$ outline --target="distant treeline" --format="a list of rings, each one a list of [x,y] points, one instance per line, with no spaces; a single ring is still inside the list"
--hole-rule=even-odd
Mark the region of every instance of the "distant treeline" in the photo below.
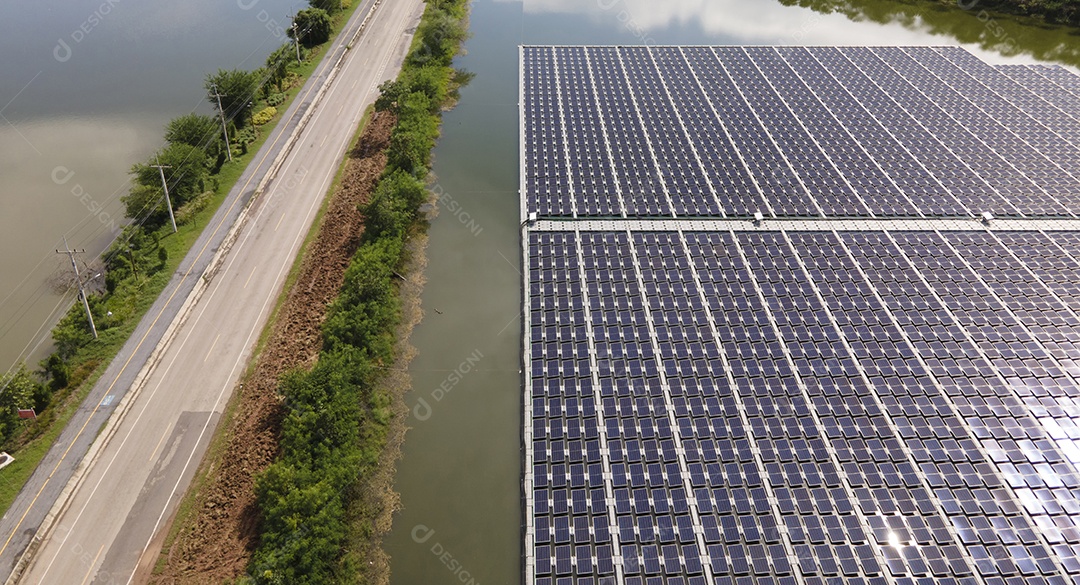
[[[260,541],[244,583],[324,584],[361,582],[368,567],[362,556],[374,531],[372,516],[361,505],[364,480],[376,467],[386,442],[392,415],[392,393],[380,383],[394,360],[395,333],[401,317],[397,273],[404,260],[406,240],[419,229],[419,208],[427,199],[426,182],[430,171],[431,153],[438,135],[442,107],[450,102],[464,75],[452,69],[451,62],[466,34],[467,0],[427,0],[427,7],[398,79],[383,84],[375,109],[394,113],[397,121],[391,135],[387,165],[368,203],[362,207],[364,228],[361,244],[348,266],[339,296],[331,305],[322,328],[323,344],[319,359],[310,371],[295,371],[283,377],[279,387],[286,409],[279,440],[280,458],[256,479],[256,495],[261,514]]]
[[[876,22],[886,22],[893,18],[897,5],[916,7],[934,5],[942,8],[969,12],[974,17],[986,20],[986,15],[994,13],[1009,14],[1028,17],[1048,23],[1080,26],[1080,0],[901,0],[883,2],[878,0],[778,0],[785,5],[796,5],[810,8],[823,13],[841,13],[852,17],[869,18]]]
[[[954,5],[966,10],[985,10],[1040,18],[1049,23],[1057,24],[1080,25],[1080,0],[935,0],[943,4]]]

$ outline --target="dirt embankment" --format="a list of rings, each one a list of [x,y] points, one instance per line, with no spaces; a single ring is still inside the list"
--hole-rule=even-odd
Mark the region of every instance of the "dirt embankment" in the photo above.
[[[234,414],[224,431],[224,445],[217,455],[204,461],[195,482],[203,482],[191,501],[195,510],[187,517],[168,549],[161,551],[160,570],[145,576],[150,582],[164,584],[231,582],[244,574],[257,543],[259,517],[254,495],[254,477],[272,463],[277,454],[277,442],[283,410],[276,391],[278,379],[284,372],[297,367],[309,367],[317,358],[321,344],[321,326],[328,304],[337,296],[347,267],[364,229],[357,205],[368,200],[386,163],[385,152],[395,119],[388,113],[375,113],[349,157],[341,185],[334,194],[317,235],[305,253],[298,278],[280,308],[267,341],[250,376],[244,380],[242,390],[234,398]]]

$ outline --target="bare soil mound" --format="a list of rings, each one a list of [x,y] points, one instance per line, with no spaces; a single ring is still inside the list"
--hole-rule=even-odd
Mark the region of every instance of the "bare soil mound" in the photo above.
[[[206,458],[196,480],[204,482],[192,500],[196,510],[188,516],[168,549],[161,551],[160,570],[143,577],[153,583],[171,584],[231,582],[244,574],[257,543],[259,516],[254,493],[254,478],[275,460],[283,409],[276,391],[280,375],[292,369],[312,365],[321,349],[321,326],[328,305],[337,295],[350,260],[359,245],[363,222],[357,206],[368,200],[386,163],[385,153],[394,121],[392,114],[376,113],[365,129],[354,150],[349,155],[342,181],[332,198],[316,238],[310,244],[304,256],[299,275],[278,312],[271,333],[250,376],[245,379],[235,398],[234,414],[224,432],[225,443],[218,455]]]

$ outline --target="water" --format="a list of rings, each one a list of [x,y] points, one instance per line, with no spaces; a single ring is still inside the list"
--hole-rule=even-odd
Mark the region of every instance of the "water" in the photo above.
[[[0,17],[0,123],[0,251],[0,342],[0,374],[21,357],[33,363],[48,349],[50,327],[74,299],[74,293],[58,294],[51,283],[70,266],[66,257],[55,253],[66,234],[71,247],[85,249],[87,262],[107,248],[123,224],[123,207],[119,199],[129,188],[128,170],[163,145],[163,128],[171,118],[190,112],[212,113],[202,88],[205,75],[220,68],[256,68],[283,41],[276,24],[289,22],[287,15],[307,4],[301,0],[186,0],[180,3],[143,0],[35,0],[31,2],[3,2]]]
[[[457,108],[445,115],[443,134],[436,152],[437,189],[449,195],[431,228],[423,320],[411,338],[420,353],[410,367],[415,388],[406,401],[414,409],[396,480],[403,507],[386,542],[394,584],[451,583],[515,584],[521,581],[521,498],[520,257],[518,222],[518,44],[960,44],[990,63],[1027,62],[1053,57],[1069,64],[1080,64],[1080,46],[1073,30],[1025,25],[1008,18],[981,16],[977,5],[965,13],[945,12],[930,3],[804,1],[822,12],[772,1],[696,0],[530,0],[526,3],[490,0],[474,0],[471,19],[472,37],[456,64],[477,74]]]
[[[458,107],[446,115],[436,158],[438,189],[445,192],[440,217],[432,224],[424,305],[426,316],[412,338],[420,353],[411,366],[415,390],[406,399],[415,410],[396,481],[403,508],[386,543],[396,584],[474,582],[490,584],[520,582],[520,254],[518,225],[518,44],[962,44],[988,62],[1031,62],[1038,58],[1080,65],[1076,30],[1026,25],[1010,18],[981,15],[977,4],[966,12],[943,12],[935,4],[920,2],[802,0],[803,8],[772,0],[530,0],[526,2],[475,0],[471,20],[474,35],[457,64],[477,74]],[[170,118],[192,111],[210,113],[201,89],[204,75],[219,68],[255,68],[283,40],[276,29],[304,0],[188,0],[179,3],[144,0],[39,0],[3,3],[0,17],[0,174],[0,327],[0,370],[46,338],[54,308],[62,310],[73,300],[51,291],[50,276],[66,269],[66,259],[53,253],[64,235],[92,258],[114,238],[113,218],[122,216],[119,199],[129,185],[128,169],[160,146],[163,126]]]

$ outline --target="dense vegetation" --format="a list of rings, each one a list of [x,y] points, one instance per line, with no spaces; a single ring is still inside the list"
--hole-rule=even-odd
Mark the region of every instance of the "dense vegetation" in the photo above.
[[[1050,23],[1068,24],[1073,26],[1080,25],[1080,0],[936,0],[941,4],[956,4],[965,9],[982,9],[1020,15],[1039,17]]]
[[[56,348],[35,373],[22,365],[0,379],[0,449],[15,450],[47,430],[52,421],[54,405],[89,378],[118,350],[169,280],[170,273],[197,235],[196,219],[202,210],[222,201],[247,162],[241,158],[260,136],[260,126],[271,121],[290,90],[301,84],[295,47],[290,39],[267,58],[266,65],[254,71],[222,70],[206,77],[207,97],[216,115],[185,114],[169,121],[164,130],[165,146],[131,169],[133,187],[122,199],[128,222],[102,258],[104,291],[88,294],[88,301],[100,339],[94,340],[81,303],[74,304],[51,332]],[[295,27],[304,48],[317,45],[308,38],[308,32],[326,41],[329,37],[329,17],[325,11],[314,8],[300,12],[306,20]],[[173,235],[160,170],[154,165],[165,165],[164,176],[181,235]],[[41,417],[33,424],[17,421],[17,409],[34,408]],[[228,131],[230,154],[223,134],[222,119]]]
[[[332,23],[330,14],[325,10],[318,8],[311,8],[297,12],[293,20],[295,29],[291,28],[287,31],[290,38],[294,38],[295,31],[305,31],[305,34],[301,35],[298,41],[306,47],[313,47],[329,40],[332,30]]]
[[[1080,0],[898,0],[898,4],[913,7],[920,7],[928,4],[933,5],[942,10],[953,10],[970,13],[973,18],[978,18],[981,23],[993,18],[993,13],[1008,14],[1034,18],[1050,24],[1080,25]],[[881,17],[890,11],[888,4],[873,0],[780,0],[782,4],[804,6],[826,13],[839,12],[853,17],[864,16],[878,22],[883,22]]]
[[[441,108],[452,98],[453,88],[462,77],[450,67],[452,59],[465,35],[466,0],[430,0],[399,79],[383,84],[375,109],[393,112],[397,118],[389,149],[387,166],[369,203],[363,209],[365,220],[363,240],[348,269],[339,296],[331,306],[323,326],[323,347],[318,361],[310,371],[298,371],[285,376],[279,386],[287,407],[280,438],[281,457],[257,479],[257,498],[262,515],[261,542],[253,558],[250,580],[259,583],[308,583],[359,582],[362,560],[348,544],[353,537],[371,534],[370,520],[352,512],[364,476],[377,465],[392,416],[390,393],[379,385],[384,368],[391,364],[400,308],[395,272],[404,259],[405,242],[418,225],[418,209],[427,199],[425,184],[430,168],[430,155],[438,135]]]

